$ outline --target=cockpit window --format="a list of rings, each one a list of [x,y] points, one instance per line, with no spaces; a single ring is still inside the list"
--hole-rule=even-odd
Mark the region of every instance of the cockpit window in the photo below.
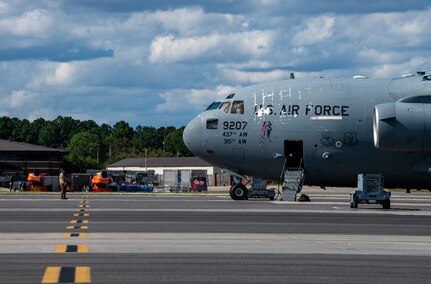
[[[206,128],[209,129],[217,129],[218,127],[218,119],[208,119],[206,122]]]
[[[211,110],[218,109],[221,103],[222,102],[214,102],[210,104],[206,110]]]
[[[231,111],[231,113],[236,114],[244,114],[244,101],[233,101]]]
[[[230,109],[230,102],[223,102],[220,107],[220,109],[226,113],[228,113]]]

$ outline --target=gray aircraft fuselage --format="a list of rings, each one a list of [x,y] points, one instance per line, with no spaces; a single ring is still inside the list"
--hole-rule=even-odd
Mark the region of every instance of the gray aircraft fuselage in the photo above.
[[[301,165],[304,169],[306,185],[329,186],[355,186],[358,174],[374,173],[383,174],[385,178],[385,186],[405,188],[431,188],[431,77],[419,71],[418,74],[392,79],[320,79],[303,80],[297,79],[255,85],[238,90],[223,100],[218,108],[204,111],[191,121],[185,129],[183,137],[186,146],[197,156],[210,163],[243,175],[279,181],[284,168],[298,165],[289,165],[289,155],[301,155]],[[294,143],[298,143],[294,149],[289,149]]]

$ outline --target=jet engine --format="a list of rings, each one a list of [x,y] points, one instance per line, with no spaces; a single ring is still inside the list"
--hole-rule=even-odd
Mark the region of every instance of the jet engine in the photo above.
[[[374,144],[376,148],[389,151],[431,151],[431,104],[421,103],[412,103],[400,101],[392,103],[387,103],[376,105],[374,109],[373,124]]]

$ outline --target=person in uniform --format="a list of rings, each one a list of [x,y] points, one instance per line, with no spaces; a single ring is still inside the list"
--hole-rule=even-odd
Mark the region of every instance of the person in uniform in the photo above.
[[[61,194],[61,199],[67,199],[66,196],[67,181],[68,182],[66,175],[65,177],[65,171],[62,169],[61,169],[59,177],[59,182]]]

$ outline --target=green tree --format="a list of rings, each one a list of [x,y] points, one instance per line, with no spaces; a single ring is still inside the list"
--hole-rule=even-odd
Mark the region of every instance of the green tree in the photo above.
[[[64,159],[69,171],[82,171],[86,168],[96,168],[127,157],[143,157],[146,149],[149,157],[176,156],[188,156],[192,155],[185,146],[182,140],[183,127],[177,129],[173,126],[156,128],[151,126],[139,126],[134,130],[126,121],[120,121],[111,126],[107,124],[99,125],[92,120],[79,121],[72,118],[59,116],[50,122],[40,117],[32,122],[26,119],[10,118],[4,115],[0,120],[0,139],[7,139],[55,148],[67,148],[71,153]]]
[[[78,125],[79,125],[79,121],[74,119],[71,117],[65,117],[59,116],[52,122],[56,125],[55,126],[57,133],[57,142],[61,148],[65,148],[68,144],[73,135],[79,132]]]
[[[67,172],[71,173],[76,172],[74,173],[81,172],[86,172],[87,169],[97,169],[101,168],[99,163],[94,159],[90,157],[87,157],[79,156],[71,153],[65,157],[64,162],[64,167],[66,171]]]
[[[97,124],[97,123],[92,120],[84,120],[86,121],[81,121],[78,123],[78,127],[77,131],[79,132],[86,131],[97,132],[100,127]]]
[[[91,159],[99,160],[99,151],[101,147],[101,142],[98,136],[87,131],[83,131],[85,132],[80,132],[72,136],[72,137],[67,148],[71,153],[77,156],[86,157],[93,158]]]
[[[111,155],[111,139],[112,127],[107,124],[103,124],[95,130],[91,131],[91,132],[95,134],[99,137],[100,145],[101,149],[100,147],[99,155],[100,161],[104,163]]]
[[[165,140],[165,146],[164,148],[166,152],[167,152],[169,156],[179,156],[179,151],[178,147],[179,139],[180,139],[178,134],[176,130],[173,130],[166,135]]]
[[[184,129],[184,127],[180,128],[171,130],[167,135],[165,139],[165,150],[169,155],[174,156],[189,156],[192,154],[191,153],[187,148],[184,143],[182,137]]]
[[[132,144],[132,145],[136,150],[136,152],[140,152],[144,151],[145,147],[147,149],[152,149],[157,148],[158,144],[158,142],[156,134],[156,128],[147,126],[143,127],[139,125],[133,135]]]
[[[34,137],[34,133],[32,130],[31,124],[28,120],[24,119],[17,122],[16,126],[12,133],[13,139],[15,141],[16,141],[35,144],[33,143],[37,141],[37,137],[38,136]]]
[[[178,137],[177,144],[178,142],[178,147],[177,149],[180,154],[180,156],[186,157],[193,156],[193,153],[189,151],[189,150],[186,146],[183,140],[183,134],[185,127],[186,126],[183,126],[177,129]]]
[[[131,141],[133,137],[133,132],[134,132],[132,127],[130,127],[128,123],[124,121],[119,121],[113,126],[112,130],[111,141],[111,145],[115,156],[116,155],[122,153],[126,153],[130,152]]]
[[[0,118],[0,139],[4,139],[8,140],[9,139],[13,139],[13,131],[16,127],[16,124],[18,119],[12,119],[6,116],[4,116]]]
[[[39,133],[38,144],[43,146],[56,148],[60,148],[63,143],[60,140],[59,132],[58,128],[55,123],[51,121],[47,121],[40,130]]]

